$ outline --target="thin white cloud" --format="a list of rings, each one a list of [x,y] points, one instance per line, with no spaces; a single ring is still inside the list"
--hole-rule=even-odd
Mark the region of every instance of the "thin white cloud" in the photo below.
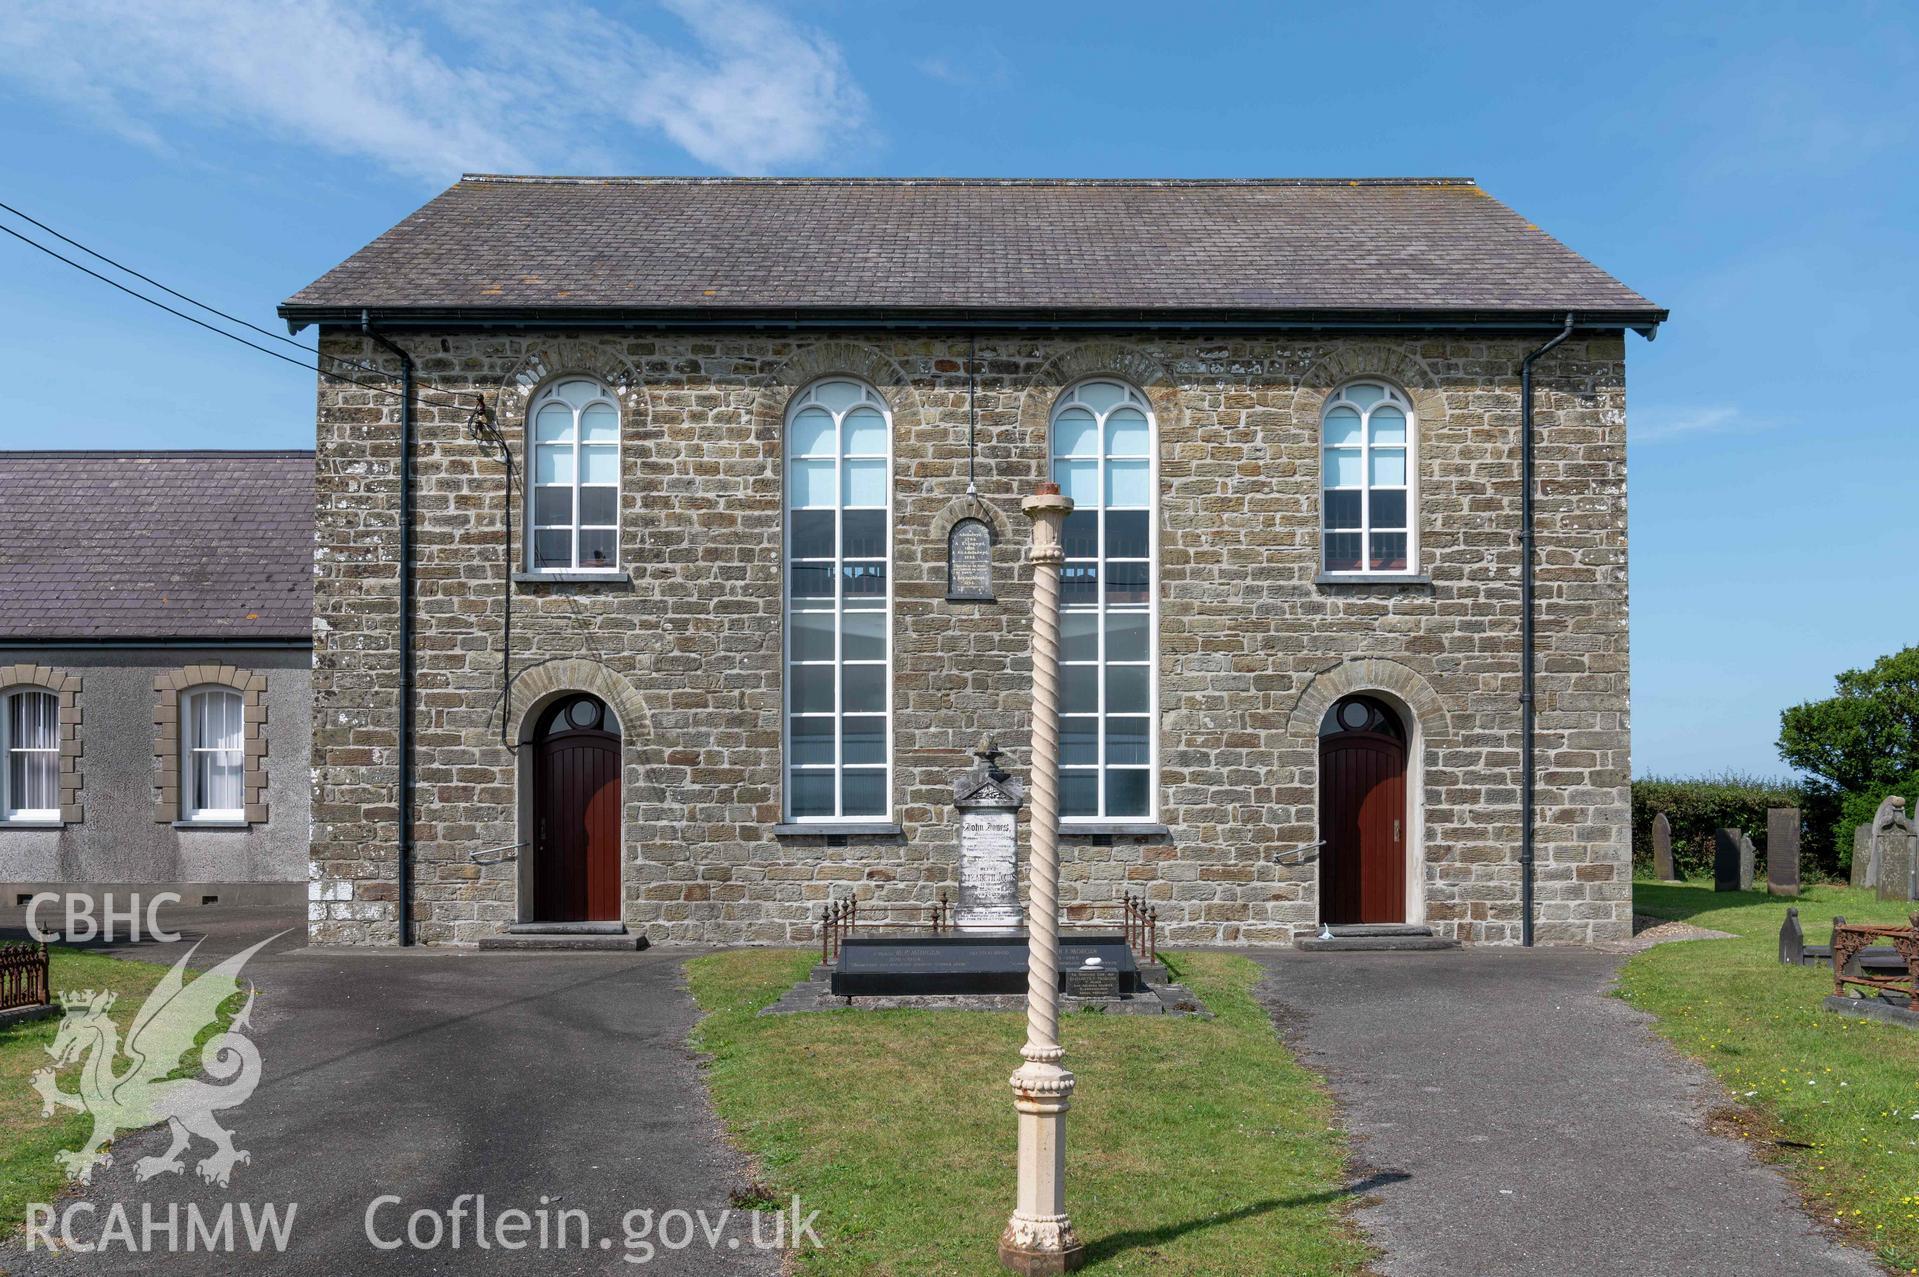
[[[660,135],[706,166],[739,174],[817,163],[860,136],[867,121],[867,102],[834,42],[757,0],[666,0],[691,39],[672,47],[597,9],[568,0],[519,5],[475,0],[383,9],[361,0],[14,0],[0,6],[0,76],[35,95],[81,111],[128,138],[164,150],[174,138],[218,127],[372,160],[396,172],[440,182],[464,170],[523,171],[602,166],[638,137]]]
[[[1739,408],[1729,405],[1707,405],[1703,406],[1659,407],[1637,411],[1633,414],[1630,432],[1632,441],[1638,443],[1662,442],[1689,436],[1751,433],[1765,428],[1764,424],[1747,417]]]

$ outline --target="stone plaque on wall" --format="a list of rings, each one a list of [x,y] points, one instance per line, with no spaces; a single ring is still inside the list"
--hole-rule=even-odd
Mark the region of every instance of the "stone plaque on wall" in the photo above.
[[[995,599],[992,580],[992,531],[982,519],[969,517],[958,520],[948,536],[948,584],[947,597],[949,601],[991,601]]]

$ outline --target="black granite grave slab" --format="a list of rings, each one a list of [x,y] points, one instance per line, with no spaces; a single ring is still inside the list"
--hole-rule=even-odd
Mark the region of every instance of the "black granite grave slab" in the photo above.
[[[831,979],[832,994],[843,997],[953,995],[1026,992],[1028,949],[1025,935],[1012,935],[849,938],[845,941]],[[1143,990],[1138,965],[1123,936],[1066,936],[1061,943],[1062,988],[1067,970],[1082,967],[1087,957],[1098,957],[1102,968],[1117,972],[1119,993],[1132,995]]]

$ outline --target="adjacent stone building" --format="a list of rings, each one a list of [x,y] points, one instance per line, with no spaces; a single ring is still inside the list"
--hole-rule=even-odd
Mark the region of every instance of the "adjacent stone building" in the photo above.
[[[331,373],[319,382],[311,929],[316,942],[388,943],[410,938],[467,944],[524,924],[621,926],[657,941],[801,943],[830,897],[905,915],[957,890],[955,780],[984,734],[1024,773],[1030,699],[1023,497],[1050,479],[1077,501],[1066,532],[1063,688],[1064,901],[1087,917],[1143,892],[1171,943],[1276,943],[1323,922],[1408,921],[1472,942],[1522,938],[1522,360],[1564,335],[1535,365],[1536,935],[1541,942],[1613,941],[1630,933],[1625,341],[1666,314],[1464,180],[1204,182],[467,178],[283,305],[294,329],[316,324]],[[416,385],[410,420],[396,394],[404,353]],[[412,791],[400,793],[403,700]]]
[[[118,896],[175,891],[188,903],[296,903],[307,879],[313,530],[311,452],[63,452],[0,452],[0,895],[9,907],[35,894],[76,889]]]

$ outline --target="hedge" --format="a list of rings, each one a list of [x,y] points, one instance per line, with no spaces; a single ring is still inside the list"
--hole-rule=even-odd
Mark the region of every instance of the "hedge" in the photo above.
[[[1764,863],[1768,809],[1776,807],[1799,807],[1802,821],[1801,876],[1812,880],[1842,872],[1833,834],[1840,817],[1840,796],[1798,782],[1729,774],[1691,778],[1653,776],[1632,782],[1632,831],[1634,872],[1649,877],[1653,869],[1652,825],[1657,814],[1663,811],[1671,825],[1675,870],[1682,878],[1712,876],[1715,831],[1723,827],[1740,829],[1751,837]],[[1846,834],[1843,850],[1849,858],[1852,836]]]

